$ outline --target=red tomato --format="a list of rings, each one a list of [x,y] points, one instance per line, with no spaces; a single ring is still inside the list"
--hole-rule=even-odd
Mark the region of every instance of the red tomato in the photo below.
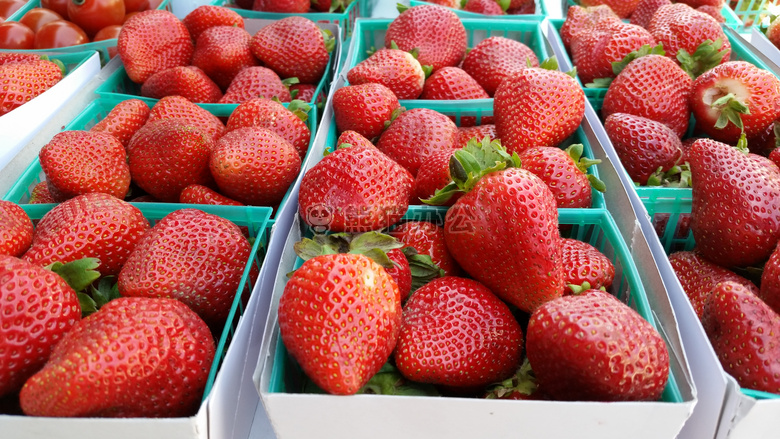
[[[0,49],[33,49],[35,34],[30,28],[18,22],[4,22],[0,24]]]
[[[138,14],[138,12],[128,12],[125,16],[123,20],[123,24],[127,22],[129,19],[133,17],[133,16]]]
[[[124,0],[69,0],[67,8],[69,20],[81,27],[88,35],[92,36],[103,28],[111,25],[122,24],[125,16],[125,7]]]
[[[34,8],[25,13],[18,21],[26,25],[36,33],[40,27],[50,22],[64,19],[61,16],[52,10],[44,8]]]
[[[75,24],[68,21],[61,20],[48,23],[40,28],[35,35],[35,49],[43,49],[65,47],[89,43],[89,39],[84,31]]]
[[[0,0],[0,17],[7,18],[11,16],[15,12],[23,6],[25,5],[26,1],[22,0]]]
[[[162,3],[162,0],[124,0],[125,8],[127,13],[134,12],[141,12],[146,10],[155,9]]]
[[[65,19],[68,17],[67,6],[69,0],[40,0],[41,7],[53,10],[54,11]]]
[[[112,25],[102,29],[95,34],[93,41],[94,42],[110,39],[117,38],[121,30],[122,26],[120,25]],[[117,46],[113,46],[108,48],[109,57],[112,58],[117,54]]]

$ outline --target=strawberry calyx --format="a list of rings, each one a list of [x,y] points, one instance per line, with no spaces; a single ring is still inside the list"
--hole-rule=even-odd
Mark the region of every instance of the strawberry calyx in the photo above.
[[[508,10],[511,3],[511,0],[497,0],[497,2],[501,8],[504,13]]]
[[[660,167],[649,177],[646,186],[678,188],[686,188],[691,187],[691,175],[690,166],[687,162],[682,164],[676,165],[665,171]]]
[[[306,238],[294,244],[294,250],[301,259],[308,260],[321,255],[345,253],[356,254],[361,254],[370,258],[385,268],[392,268],[396,264],[387,256],[386,252],[403,247],[403,243],[389,235],[374,231],[357,234],[348,233],[322,234],[315,234],[313,238]]]
[[[552,56],[547,58],[540,63],[539,68],[546,70],[551,70],[555,71],[559,70],[559,65],[556,56]],[[576,78],[576,66],[573,69],[564,73],[572,77],[572,78]],[[526,58],[526,65],[530,68],[532,68],[531,62],[529,58]]]
[[[327,29],[321,29],[321,31],[325,45],[326,50],[329,54],[333,52],[335,45],[336,40],[331,31]]]
[[[430,65],[421,65],[425,78],[427,78],[431,75],[433,71],[433,67]],[[419,54],[419,48],[416,47],[411,50],[407,52],[412,55],[415,60],[418,60]],[[390,42],[391,47],[389,48],[397,50],[402,50],[398,46],[394,40]],[[372,46],[372,50],[374,49]]]
[[[400,15],[411,7],[402,3],[397,3],[397,4],[396,8],[399,13]]]
[[[527,358],[526,358],[512,377],[490,386],[485,397],[487,399],[530,399],[536,392],[538,388],[535,375]]]
[[[591,159],[583,156],[584,145],[580,144],[573,144],[564,151],[569,155],[579,169],[584,175],[585,173],[592,188],[602,193],[606,191],[606,184],[593,174],[588,174],[587,171],[589,167],[603,162],[599,159]]]
[[[737,126],[740,130],[744,129],[743,123],[740,114],[750,114],[750,110],[748,106],[739,100],[734,93],[728,93],[715,99],[709,106],[720,113],[714,127],[720,129],[725,128],[728,124],[730,122]]]
[[[743,133],[745,132],[741,133],[740,137],[735,147],[738,150],[742,153],[747,155],[751,153],[748,147],[748,142],[745,133]]]
[[[412,286],[411,291],[413,292],[433,280],[437,278],[446,276],[444,270],[434,263],[430,255],[420,255],[414,247],[408,246],[401,249],[408,262],[410,267],[412,278]]]
[[[61,71],[63,76],[65,76],[67,72],[66,68],[63,62],[59,59],[49,59],[49,61],[55,64]]]
[[[82,317],[88,316],[110,301],[120,296],[115,276],[107,276],[102,278],[98,269],[100,262],[98,258],[84,258],[67,263],[56,262],[44,267],[57,274],[64,279],[69,286],[76,292],[82,311]],[[94,282],[100,278],[100,282]]]
[[[288,78],[285,78],[285,79],[281,81],[283,85],[289,89],[291,85],[300,83],[299,79],[296,77],[292,77]]]
[[[638,49],[629,53],[622,60],[612,62],[612,70],[615,77],[621,73],[629,63],[638,58],[648,55],[665,55],[665,51],[662,44],[654,46],[647,44],[642,46]],[[611,83],[614,79],[614,77],[610,77],[606,78],[595,78],[592,83],[585,84],[585,87],[590,88],[608,88]]]
[[[593,290],[592,286],[589,282],[585,281],[581,285],[569,284],[567,286],[571,291],[571,295],[580,295],[588,291]],[[602,286],[598,290],[606,292],[606,288]]]
[[[720,37],[714,41],[710,40],[706,40],[699,45],[692,55],[683,49],[678,50],[676,57],[683,69],[694,79],[703,73],[720,64],[727,52],[723,47],[723,41]]]
[[[398,117],[402,113],[406,110],[405,107],[398,107],[393,110],[391,114],[390,119],[385,121],[384,124],[384,129],[387,129],[393,121],[395,121]],[[373,138],[371,143],[375,143]]]
[[[370,394],[393,395],[416,396],[440,396],[439,392],[433,385],[414,382],[407,379],[400,373],[396,367],[388,361],[365,385],[358,390],[357,394]]]
[[[293,99],[288,105],[287,109],[304,122],[308,121],[308,114],[311,109],[310,105],[304,101],[299,99]]]
[[[470,139],[464,148],[453,151],[449,164],[449,170],[452,181],[443,188],[437,190],[433,196],[421,201],[430,205],[439,205],[448,201],[454,194],[469,192],[482,177],[490,173],[512,167],[521,167],[521,162],[517,153],[509,154],[498,139],[492,141],[489,136],[485,136],[481,141],[475,138]]]

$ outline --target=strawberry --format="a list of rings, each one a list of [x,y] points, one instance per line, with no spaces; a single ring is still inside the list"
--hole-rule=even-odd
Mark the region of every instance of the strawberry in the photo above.
[[[325,99],[325,94],[321,89],[315,97],[315,93],[317,89],[317,85],[311,84],[304,84],[296,83],[289,86],[289,90],[292,99],[297,99],[307,103],[312,103],[316,104],[317,108],[321,109],[324,107]]]
[[[718,10],[722,8],[725,3],[725,0],[683,0],[679,2],[697,9],[702,6],[710,6],[718,9]]]
[[[244,18],[231,8],[209,5],[202,5],[189,12],[181,21],[187,29],[193,41],[196,43],[201,33],[211,27],[218,26],[233,26],[244,30]]]
[[[137,99],[131,99],[119,102],[106,116],[95,124],[90,130],[94,132],[102,132],[113,135],[126,147],[132,137],[138,129],[145,124],[150,113],[150,109],[144,101]]]
[[[538,388],[534,374],[530,367],[530,364],[526,358],[513,376],[499,383],[494,383],[486,390],[485,399],[531,400],[541,399],[542,395]]]
[[[438,5],[455,9],[460,9],[460,2],[457,0],[432,0],[427,2],[430,3]]]
[[[684,291],[688,297],[698,317],[702,318],[705,304],[717,284],[729,281],[742,285],[745,289],[753,294],[758,295],[759,291],[751,281],[709,261],[695,251],[680,251],[669,254],[669,261]]]
[[[33,224],[26,212],[20,206],[13,202],[0,200],[0,255],[6,255],[18,257],[28,250],[32,242],[33,236]]]
[[[46,181],[42,181],[35,185],[31,192],[30,197],[28,204],[39,204],[56,203],[56,201],[50,193]]]
[[[226,90],[234,78],[243,68],[259,65],[259,61],[254,56],[249,47],[249,43],[252,37],[247,31],[242,28],[233,26],[215,26],[205,30],[197,39],[191,63],[203,70],[222,90]]]
[[[696,119],[696,127],[714,139],[726,143],[735,144],[743,132],[749,138],[761,135],[776,119],[780,118],[780,80],[770,72],[744,61],[730,61],[712,68],[694,80],[690,101],[693,114]]]
[[[159,100],[151,109],[147,122],[149,123],[165,119],[181,119],[189,125],[201,129],[215,141],[225,133],[225,126],[220,119],[208,111],[188,100],[180,96],[168,96]]]
[[[579,37],[579,34],[583,32],[589,32],[592,27],[597,23],[603,20],[620,21],[620,19],[610,7],[606,5],[584,7],[577,5],[573,5],[567,11],[566,18],[560,29],[560,33],[562,41],[566,49],[570,50],[572,42]]]
[[[210,136],[201,129],[181,119],[165,119],[149,122],[140,129],[132,139],[128,147],[128,160],[133,181],[143,190],[162,202],[178,202],[181,191],[191,184],[208,185],[212,180],[209,170],[209,159],[211,151],[214,147],[214,142]]]
[[[155,224],[153,228],[140,239],[118,275],[119,293],[125,297],[167,298],[180,300],[187,305],[209,324],[215,326],[223,324],[229,312],[247,264],[250,259],[251,246],[238,227],[228,220],[196,209],[181,209],[167,215]]]
[[[304,372],[318,386],[331,394],[353,394],[371,378],[389,358],[396,344],[401,322],[401,306],[398,286],[381,266],[365,256],[357,254],[331,254],[318,256],[306,261],[289,279],[279,300],[278,317],[281,338],[290,355],[297,360]]]
[[[538,58],[531,48],[521,42],[504,37],[494,36],[481,41],[467,53],[463,61],[462,68],[467,73],[487,92],[489,96],[493,96],[501,83],[508,78],[530,66],[535,67],[539,66]]]
[[[617,76],[610,85],[605,95],[601,112],[603,119],[614,113],[626,113],[647,118],[665,124],[681,138],[687,130],[690,115],[689,98],[691,94],[692,79],[672,60],[662,55],[650,54],[631,61]]]
[[[310,0],[254,0],[252,10],[257,11],[284,13],[303,13],[308,12],[310,5]]]
[[[602,192],[606,189],[604,183],[592,174],[587,174],[587,168],[601,162],[601,160],[594,160],[583,156],[583,144],[573,144],[565,150],[551,147],[534,147],[523,152],[520,156],[524,168],[541,178],[547,185],[555,197],[558,208],[586,208],[591,207],[592,203],[591,187]]]
[[[419,108],[402,112],[388,127],[382,134],[377,143],[377,148],[403,167],[415,176],[421,164],[435,152],[452,150],[458,133],[456,125],[446,116],[434,110]]]
[[[566,286],[566,294],[572,293],[578,287],[597,289],[610,287],[615,275],[614,266],[608,257],[590,244],[575,239],[563,238],[563,254],[564,282]]]
[[[662,174],[668,171],[678,163],[681,163],[682,149],[682,144],[677,134],[664,124],[644,117],[623,113],[613,113],[608,116],[604,122],[605,130],[620,159],[621,163],[632,180],[641,185],[660,185],[661,181],[656,173],[658,170]]]
[[[381,49],[375,52],[369,57],[347,71],[347,79],[351,85],[356,85],[368,83],[378,83],[386,86],[395,94],[398,99],[417,99],[423,91],[423,87],[427,76],[430,72],[430,68],[422,66],[413,53],[392,49]]]
[[[262,127],[270,130],[289,142],[296,150],[301,160],[303,160],[309,147],[311,136],[310,130],[306,123],[310,107],[306,104],[297,100],[289,104],[286,109],[282,104],[264,98],[255,98],[240,104],[229,117],[226,128],[228,132],[243,127]]]
[[[425,82],[421,99],[442,100],[457,100],[486,99],[490,98],[486,91],[467,73],[463,70],[457,67],[443,67],[431,75]],[[460,126],[474,126],[476,123],[476,117],[470,116],[462,116],[460,119]],[[482,117],[482,123],[492,123],[492,118],[488,117]],[[454,122],[455,116],[449,116]]]
[[[311,0],[311,8],[319,12],[333,13],[336,12],[344,12],[354,0]]]
[[[332,102],[336,125],[339,132],[350,130],[354,131],[369,139],[373,139],[381,134],[385,127],[385,123],[390,121],[400,110],[400,104],[394,93],[388,87],[375,83],[345,86],[338,89],[333,93]]]
[[[610,294],[597,290],[589,290],[579,295],[567,296],[546,302],[532,314],[528,325],[526,343],[527,356],[534,371],[540,388],[556,400],[577,401],[655,401],[660,398],[669,376],[669,355],[663,340],[656,330],[635,311]]]
[[[698,251],[706,258],[722,267],[747,266],[765,261],[771,254],[780,238],[780,172],[764,166],[736,148],[710,139],[699,139],[692,145],[689,156],[692,179],[692,218],[691,227]]]
[[[337,139],[336,143],[336,147],[346,144],[351,146],[354,145],[358,145],[366,147],[374,147],[373,143],[368,139],[356,132],[351,130],[348,130],[341,133]]]
[[[616,15],[622,19],[628,18],[636,8],[640,0],[584,0],[580,2],[581,6],[588,7],[603,5],[607,5],[614,11]]]
[[[179,203],[190,204],[225,205],[243,206],[244,204],[226,197],[211,189],[205,186],[196,184],[192,184],[184,188],[181,192],[179,198]]]
[[[199,405],[215,353],[214,342],[206,324],[184,304],[176,300],[140,298],[119,298],[108,303],[95,313],[77,323],[56,346],[44,368],[29,379],[22,389],[20,396],[21,407],[30,416],[124,417],[176,417],[191,416]],[[126,372],[135,368],[148,372],[135,374]],[[96,356],[97,351],[105,354]]]
[[[464,0],[465,4],[461,8],[463,11],[488,15],[504,15],[505,11],[499,3],[495,0]]]
[[[56,262],[66,263],[87,257],[100,259],[100,273],[107,276],[117,274],[137,242],[149,228],[149,224],[139,209],[129,203],[103,193],[91,193],[72,198],[54,207],[38,222],[31,247],[21,258],[37,265],[46,266]]]
[[[775,18],[769,24],[765,30],[765,34],[767,38],[771,43],[777,47],[780,47],[780,21]]]
[[[242,103],[255,98],[265,98],[270,99],[275,98],[282,102],[290,102],[292,98],[286,81],[282,81],[274,71],[265,67],[259,66],[253,66],[244,68],[236,74],[219,103]]]
[[[460,276],[462,272],[448,250],[445,242],[444,231],[443,227],[427,221],[408,221],[397,225],[388,233],[408,246],[412,247],[421,255],[427,255],[431,257],[433,263],[440,267],[444,272],[446,276]]]
[[[458,132],[458,138],[455,143],[455,148],[458,149],[465,147],[467,145],[468,141],[474,138],[480,140],[487,136],[492,140],[498,139],[495,124],[482,124],[482,125],[471,127],[459,127]]]
[[[0,55],[0,65],[15,63],[22,63],[35,62],[43,58],[42,56],[34,53],[5,52],[1,52]]]
[[[41,94],[59,82],[63,77],[63,70],[56,64],[50,61],[41,59],[37,61],[10,63],[0,65],[0,83],[2,87],[0,91],[0,116],[8,113]]]
[[[713,290],[704,306],[702,324],[724,370],[736,379],[739,385],[746,388],[776,393],[780,392],[780,382],[777,371],[778,367],[777,360],[780,356],[780,341],[777,336],[780,332],[780,316],[759,298],[748,291],[740,284],[726,281],[718,284]]]
[[[192,102],[199,103],[218,103],[222,97],[222,93],[218,85],[202,70],[196,66],[178,66],[162,70],[151,75],[143,84],[141,88],[141,96],[158,99],[168,96],[180,96]]]
[[[773,150],[770,153],[768,158],[771,160],[780,167],[780,149],[777,148]]]
[[[432,281],[420,288],[412,295],[404,306],[402,323],[394,359],[399,370],[408,380],[462,389],[482,388],[488,384],[511,377],[520,363],[523,338],[522,330],[508,307],[485,286],[474,280],[455,277],[444,277]]]
[[[415,203],[425,200],[428,200],[435,196],[436,191],[442,189],[452,182],[449,165],[454,150],[437,151],[429,156],[422,163],[415,178],[413,194]],[[459,198],[460,194],[455,194],[446,201],[441,203],[434,203],[437,204],[451,206]]]
[[[208,162],[212,174],[221,193],[230,198],[249,205],[274,206],[281,202],[289,187],[295,180],[301,168],[302,161],[294,146],[273,131],[260,127],[244,127],[232,130],[223,136],[214,147]]]
[[[646,28],[647,28],[655,12],[662,6],[671,4],[671,0],[640,0],[636,8],[630,17],[630,23]]]
[[[498,136],[508,151],[518,153],[535,146],[557,146],[577,129],[584,115],[585,103],[585,95],[578,83],[570,76],[557,70],[547,70],[558,67],[553,58],[541,67],[524,69],[501,83],[494,96],[494,119]]]
[[[643,45],[655,46],[655,39],[647,30],[639,26],[619,21],[604,21],[593,26],[588,33],[584,33],[572,43],[572,60],[577,70],[577,74],[583,84],[588,84],[599,78],[614,78],[616,74],[613,68],[613,63],[620,62],[630,53],[640,49]]]
[[[27,379],[45,364],[53,347],[81,317],[81,311],[76,293],[61,276],[34,264],[6,255],[0,255],[0,312],[3,316],[3,324],[0,329],[0,397],[19,390]]]
[[[250,42],[250,47],[253,53],[265,66],[270,68],[282,77],[297,77],[300,82],[307,83],[317,83],[323,76],[335,43],[333,36],[322,30],[313,22],[306,18],[298,16],[291,16],[279,20],[255,33]]]
[[[299,213],[305,224],[320,229],[325,229],[337,232],[362,232],[380,229],[391,225],[401,219],[407,210],[412,193],[413,178],[411,174],[376,148],[359,145],[353,145],[348,147],[336,149],[307,171],[300,184],[299,201]]]
[[[704,13],[712,17],[719,23],[725,23],[725,19],[721,13],[722,6],[702,5],[695,8],[698,12]]]
[[[757,295],[771,308],[777,313],[780,308],[780,252],[777,246],[764,266],[763,272],[761,278],[761,286],[760,291]]]
[[[118,139],[110,134],[88,131],[64,131],[55,135],[39,152],[40,165],[45,174],[50,193],[58,200],[63,201],[78,195],[94,192],[103,192],[123,200],[129,189],[131,176],[124,147]]]
[[[172,67],[189,65],[194,49],[194,44],[186,27],[174,14],[165,10],[147,10],[134,15],[124,23],[117,40],[117,46],[119,54],[128,76],[133,82],[142,84],[154,73]]]
[[[462,60],[467,48],[467,37],[465,28],[456,14],[452,10],[436,5],[422,5],[409,8],[399,7],[400,14],[389,24],[385,36],[385,48],[392,48],[394,43],[399,49],[409,52],[415,49],[419,50],[417,58],[421,65],[431,66],[433,72],[445,66],[455,66]]]

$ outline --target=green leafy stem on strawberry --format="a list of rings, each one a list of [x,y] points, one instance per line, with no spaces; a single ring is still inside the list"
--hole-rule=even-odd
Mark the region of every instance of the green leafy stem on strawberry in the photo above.
[[[606,191],[606,184],[593,174],[587,174],[588,167],[601,163],[601,159],[591,159],[583,156],[584,146],[583,144],[572,144],[565,151],[573,160],[579,170],[586,174],[589,182],[594,189],[602,193]]]
[[[101,307],[112,300],[121,297],[118,290],[116,276],[106,276],[102,277],[98,269],[100,262],[97,258],[83,258],[69,263],[56,262],[45,267],[63,278],[66,282],[77,294],[81,307],[83,318],[95,312]]]

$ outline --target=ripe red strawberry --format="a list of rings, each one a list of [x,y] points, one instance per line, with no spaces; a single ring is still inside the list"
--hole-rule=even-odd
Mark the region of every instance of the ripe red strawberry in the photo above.
[[[311,0],[311,8],[319,12],[333,13],[334,12],[344,12],[347,8],[354,0]]]
[[[56,203],[56,201],[50,193],[48,189],[47,181],[42,181],[35,185],[31,192],[30,197],[28,204],[39,204]]]
[[[560,30],[561,39],[566,49],[570,50],[572,42],[577,38],[581,32],[588,32],[594,25],[602,20],[620,21],[620,19],[610,7],[606,5],[584,7],[575,5],[568,8],[566,18]]]
[[[137,99],[130,99],[119,103],[102,119],[90,129],[90,131],[110,134],[117,138],[126,148],[131,138],[139,128],[145,124],[150,113],[150,109],[144,101]]]
[[[124,297],[168,298],[180,300],[187,305],[209,324],[215,326],[223,324],[229,312],[247,264],[250,259],[251,246],[237,225],[224,218],[195,209],[181,209],[168,214],[140,239],[117,277],[119,292]]]
[[[21,407],[30,416],[126,417],[176,417],[191,416],[199,405],[215,353],[214,341],[205,323],[185,305],[179,301],[159,298],[119,298],[108,303],[95,313],[77,323],[56,346],[44,368],[28,380],[20,394]],[[148,372],[140,374],[125,373],[134,368]],[[145,334],[141,339],[132,334]],[[105,353],[96,357],[95,352]]]
[[[457,389],[480,389],[489,384],[512,376],[520,363],[523,338],[522,330],[508,307],[485,286],[473,280],[454,277],[444,277],[432,281],[415,291],[404,306],[400,333],[395,353],[395,361],[399,370],[406,378],[416,382],[429,383]]]
[[[417,99],[423,91],[423,87],[426,80],[426,71],[412,53],[396,49],[383,49],[375,52],[368,58],[359,63],[347,72],[347,79],[351,85],[356,85],[368,83],[378,83],[386,86],[395,94],[398,99]],[[426,66],[428,75],[431,69]]]
[[[615,272],[614,266],[608,257],[590,244],[575,239],[563,238],[563,256],[564,282],[566,286],[565,295],[573,292],[571,285],[582,286],[587,282],[588,288],[597,289],[610,287],[614,278]]]
[[[310,0],[254,0],[252,10],[257,11],[284,13],[304,13],[309,11],[310,4]]]
[[[468,0],[462,8],[462,10],[467,12],[478,13],[486,15],[504,15],[505,12],[501,5],[495,0]]]
[[[777,313],[780,308],[780,250],[776,247],[769,259],[764,266],[761,281],[761,287],[758,296],[771,308]]]
[[[414,196],[414,203],[417,204],[424,200],[428,200],[434,196],[438,190],[440,190],[452,182],[449,165],[454,150],[437,151],[429,156],[422,163],[415,178],[414,188],[413,192]],[[437,202],[433,204],[451,206],[458,199],[461,194],[457,193],[452,196],[447,200],[443,202]]]
[[[504,37],[494,36],[481,41],[465,55],[462,66],[463,70],[476,80],[489,95],[493,96],[501,83],[506,79],[530,66],[538,68],[539,62],[538,58],[531,48],[521,42]]]
[[[446,116],[434,110],[419,108],[402,112],[388,127],[382,134],[377,143],[376,147],[415,176],[421,164],[435,152],[452,150],[458,133],[456,125]]]
[[[55,135],[39,152],[40,165],[45,174],[50,193],[60,202],[78,195],[94,192],[103,192],[123,200],[129,189],[131,176],[124,147],[118,139],[110,134],[88,131],[64,131]]]
[[[168,96],[159,100],[151,109],[147,122],[149,123],[164,119],[183,119],[187,124],[200,129],[206,133],[215,141],[225,133],[225,127],[218,117],[183,97],[179,96]]]
[[[255,98],[240,104],[229,117],[226,128],[228,132],[243,127],[262,127],[270,130],[289,142],[296,150],[301,160],[303,160],[309,147],[311,136],[310,130],[306,123],[308,115],[309,106],[297,100],[293,102],[286,108],[280,103],[264,98]]]
[[[318,386],[331,394],[353,394],[369,380],[389,358],[396,344],[401,322],[401,303],[397,285],[382,267],[365,256],[356,254],[329,254],[315,257],[303,263],[286,284],[279,302],[278,316],[281,338],[290,355],[297,360],[304,372]],[[345,277],[340,273],[355,273]]]
[[[777,336],[780,332],[780,316],[758,297],[748,291],[741,285],[731,282],[722,282],[716,286],[706,302],[702,319],[702,324],[713,347],[725,371],[735,378],[741,387],[775,393],[780,392],[780,381],[776,372],[778,358],[780,358],[780,341]]]
[[[0,81],[3,85],[0,91],[0,116],[8,113],[41,94],[59,82],[63,77],[63,72],[57,64],[47,60],[36,60],[38,61],[11,63],[0,65]]]
[[[307,83],[317,83],[323,76],[335,43],[332,36],[323,31],[313,22],[306,18],[298,16],[291,16],[279,20],[255,33],[250,42],[250,47],[255,56],[262,61],[265,66],[270,68],[283,78],[297,77],[300,82]]]
[[[33,234],[33,224],[26,212],[20,206],[13,202],[0,200],[0,255],[6,255],[19,257],[28,250],[32,242]]]
[[[243,206],[244,204],[226,197],[211,189],[202,185],[194,184],[188,186],[181,191],[179,199],[179,203],[190,204],[225,205]]]
[[[0,397],[19,390],[27,379],[40,369],[47,360],[52,349],[60,339],[81,317],[81,310],[76,293],[58,274],[28,262],[6,255],[0,255],[0,312],[3,316],[3,324],[0,328]]]
[[[704,310],[705,303],[717,284],[728,281],[742,285],[749,292],[758,295],[759,290],[751,281],[709,261],[694,251],[679,251],[669,255],[669,261],[683,289],[690,301],[697,315],[701,320]]]
[[[671,4],[671,0],[640,0],[636,8],[630,17],[630,23],[646,28],[647,28],[655,12],[662,6]]]
[[[201,33],[211,27],[218,26],[232,26],[243,29],[244,27],[244,19],[234,9],[219,6],[209,5],[201,5],[196,8],[186,15],[182,20],[194,43],[197,41]]]
[[[400,111],[400,104],[394,93],[388,88],[380,84],[368,83],[359,85],[341,87],[334,92],[332,99],[333,108],[336,125],[339,132],[350,130],[354,131],[369,139],[373,139],[381,134],[385,127],[385,123],[391,121],[394,114]]]
[[[616,76],[613,69],[613,63],[622,61],[629,54],[640,49],[646,45],[652,47],[656,45],[654,37],[644,28],[620,21],[604,21],[593,26],[589,32],[583,34],[571,44],[572,60],[577,70],[577,74],[583,84],[588,84],[599,78],[612,78]]]
[[[447,248],[445,241],[443,227],[427,221],[409,221],[398,224],[390,231],[390,235],[407,245],[413,247],[421,255],[427,255],[431,257],[432,261],[444,271],[446,276],[460,276],[462,272]]]
[[[775,19],[771,21],[765,31],[765,34],[768,40],[777,47],[780,47],[780,20]]]
[[[706,14],[712,17],[719,23],[725,23],[725,19],[721,13],[722,6],[702,5],[695,8],[698,11]]]
[[[585,103],[585,96],[579,84],[570,76],[557,70],[546,69],[556,67],[555,63],[546,63],[542,67],[525,69],[504,81],[497,90],[494,97],[494,119],[498,135],[507,151],[520,153],[529,148],[536,146],[557,146],[577,129],[584,115]]]
[[[411,174],[376,148],[357,145],[337,149],[328,155],[306,172],[300,184],[299,201],[299,213],[304,222],[312,227],[339,232],[364,232],[388,227],[401,219],[407,210],[412,193],[413,178]]]
[[[194,48],[194,44],[186,27],[174,14],[165,10],[147,10],[134,15],[124,23],[117,40],[118,52],[129,78],[134,82],[142,84],[154,73],[172,67],[189,65]]]
[[[425,82],[421,99],[442,100],[455,100],[486,99],[490,98],[486,91],[467,73],[463,70],[457,67],[443,67],[431,75]],[[460,126],[474,126],[476,123],[476,117],[470,116],[462,116],[460,119]],[[492,117],[482,117],[482,123],[492,123]],[[455,116],[449,116],[455,122]]]
[[[149,224],[139,209],[129,203],[103,193],[92,193],[75,197],[56,206],[51,210],[38,222],[31,247],[21,258],[41,266],[46,266],[56,262],[66,263],[87,257],[100,259],[100,275],[116,275],[139,239],[149,228]]]
[[[554,399],[572,401],[657,401],[665,388],[669,373],[669,355],[664,341],[655,329],[635,311],[611,295],[599,290],[589,290],[579,295],[567,296],[545,303],[533,313],[528,325],[526,344],[527,355],[538,381],[539,387]]]
[[[33,62],[40,60],[43,56],[33,53],[6,52],[2,52],[4,53],[0,53],[0,65],[22,62],[22,63]]]
[[[725,267],[746,266],[763,262],[770,256],[780,238],[780,172],[766,167],[734,147],[709,139],[699,139],[692,145],[689,156],[692,178],[692,217],[691,228],[699,252],[710,261]]]
[[[317,89],[317,86],[313,84],[303,84],[298,83],[289,85],[289,89],[292,99],[297,99],[307,103],[313,103],[320,109],[324,108],[325,96],[324,92],[321,89],[319,93],[315,98],[315,93]]]
[[[279,77],[273,70],[260,66],[253,66],[251,67],[246,67],[237,73],[231,82],[219,103],[242,103],[255,98],[265,98],[269,99],[276,98],[281,102],[289,102],[292,100],[289,88]]]
[[[271,130],[260,127],[244,127],[232,130],[223,136],[214,146],[209,162],[209,167],[220,192],[228,197],[249,205],[274,206],[281,202],[290,185],[294,182],[301,168],[302,161],[293,145]]]
[[[631,61],[611,83],[605,95],[601,113],[604,119],[613,113],[626,113],[643,117],[663,123],[673,130],[681,138],[687,130],[690,116],[689,98],[691,94],[692,79],[673,60],[661,55],[650,54]]]
[[[158,99],[168,96],[181,96],[192,102],[199,103],[217,103],[222,97],[222,93],[219,87],[203,70],[195,66],[178,66],[162,70],[151,75],[143,84],[141,88],[141,96]]]
[[[583,144],[575,144],[565,150],[551,147],[535,147],[524,151],[520,156],[524,168],[535,174],[545,182],[555,197],[558,208],[587,208],[592,206],[592,196],[591,185],[594,189],[604,192],[605,184],[592,174],[587,174],[587,169],[591,166],[599,163],[602,161],[583,157]]]
[[[385,37],[385,48],[391,48],[394,43],[399,49],[409,52],[415,49],[419,50],[417,58],[421,65],[431,66],[433,72],[445,66],[455,66],[462,60],[467,48],[467,37],[465,29],[459,18],[452,10],[436,5],[422,5],[405,9],[389,24]]]
[[[374,147],[373,143],[368,139],[356,132],[351,130],[348,130],[341,133],[338,138],[336,142],[336,148],[344,144],[354,145],[358,145],[366,147]]]
[[[191,63],[203,70],[222,90],[226,90],[234,78],[243,68],[259,65],[259,61],[255,58],[250,49],[249,44],[252,37],[247,31],[242,28],[233,26],[215,26],[205,30],[197,39]]]
[[[163,202],[177,202],[182,190],[191,184],[207,185],[213,181],[209,171],[209,158],[214,145],[212,138],[201,129],[181,119],[165,119],[147,122],[132,139],[128,147],[128,159],[133,182],[155,198]]]
[[[460,9],[460,4],[459,0],[433,0],[428,2],[429,3],[435,4],[441,6],[449,7],[455,9]]]
[[[780,118],[780,80],[770,72],[744,61],[731,61],[714,67],[694,80],[692,94],[690,99],[692,112],[696,119],[696,127],[714,139],[726,143],[735,144],[743,132],[749,138],[761,135],[776,119]]]
[[[725,0],[683,0],[679,2],[689,5],[693,8],[698,8],[701,6],[710,6],[719,9],[725,4]]]
[[[607,5],[622,19],[628,18],[636,8],[640,0],[585,0],[580,2],[581,6],[589,7],[601,5]]]
[[[771,160],[780,167],[780,149],[775,148],[777,149],[772,150],[769,155],[769,159]]]
[[[459,127],[458,132],[458,139],[456,140],[455,147],[457,149],[465,147],[470,139],[475,138],[479,141],[487,135],[492,141],[498,138],[495,125],[493,124],[482,124],[482,125],[471,127]]]
[[[677,134],[664,124],[644,117],[623,113],[613,113],[608,116],[604,123],[605,130],[620,159],[621,163],[632,180],[642,185],[647,185],[651,177],[654,185],[658,185],[662,182],[654,174],[660,169],[662,174],[681,162],[682,150],[682,144]]]

